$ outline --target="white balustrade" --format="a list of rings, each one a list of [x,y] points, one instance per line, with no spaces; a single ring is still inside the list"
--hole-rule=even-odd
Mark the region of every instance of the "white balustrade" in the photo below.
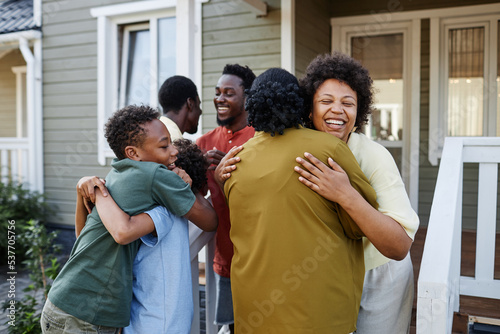
[[[418,281],[417,310],[417,334],[438,334],[451,333],[454,312],[459,311],[459,296],[464,295],[500,299],[500,280],[494,280],[494,267],[497,201],[498,165],[500,161],[500,138],[496,137],[446,137],[431,210]],[[460,276],[462,219],[463,174],[464,163],[479,163],[477,232],[475,277]]]

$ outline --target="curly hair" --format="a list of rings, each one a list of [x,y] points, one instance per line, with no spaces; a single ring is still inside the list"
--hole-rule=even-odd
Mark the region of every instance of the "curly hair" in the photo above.
[[[242,84],[244,89],[250,89],[252,85],[252,84],[256,77],[252,70],[247,66],[242,66],[238,64],[227,64],[224,68],[222,74],[223,75],[227,74],[230,75],[234,75],[238,77],[242,80]]]
[[[254,127],[258,131],[263,131],[269,133],[273,136],[278,132],[281,136],[286,128],[297,127],[303,123],[303,119],[306,115],[306,110],[304,107],[304,98],[296,77],[285,70],[280,68],[270,68],[257,77],[254,82],[251,89],[246,91],[247,97],[245,107],[248,113],[248,124]]]
[[[171,111],[178,113],[179,111],[186,102],[188,98],[192,98],[195,102],[198,95],[196,86],[191,79],[180,75],[176,75],[171,77],[164,81],[158,93],[158,99],[164,113]]]
[[[303,88],[306,94],[306,108],[311,112],[313,104],[313,98],[316,91],[326,80],[335,79],[345,83],[353,90],[357,92],[357,114],[355,124],[357,132],[361,131],[362,126],[367,123],[368,117],[371,113],[373,108],[373,97],[374,93],[373,82],[367,69],[362,66],[360,62],[345,54],[338,52],[334,52],[331,54],[318,55],[308,66],[304,77],[300,80],[300,84]],[[313,127],[308,121],[308,114],[306,120],[307,126]]]
[[[105,137],[107,140],[109,145],[119,160],[126,158],[125,149],[128,146],[136,146],[141,147],[147,135],[144,125],[145,124],[152,121],[160,116],[160,114],[157,110],[145,105],[138,106],[134,105],[129,105],[115,112],[109,119],[105,125]]]
[[[207,179],[206,174],[208,166],[209,166],[208,161],[199,147],[189,139],[178,139],[173,142],[178,151],[177,159],[175,165],[185,170],[192,180],[191,188],[193,193],[197,193],[205,187],[207,183]]]

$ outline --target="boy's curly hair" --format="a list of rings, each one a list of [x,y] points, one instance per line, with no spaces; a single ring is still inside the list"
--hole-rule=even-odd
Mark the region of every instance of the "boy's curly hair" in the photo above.
[[[247,97],[245,107],[248,113],[248,124],[254,127],[258,131],[263,131],[269,133],[273,136],[277,133],[283,135],[284,129],[294,127],[298,128],[303,123],[303,119],[306,115],[306,110],[304,107],[304,101],[303,94],[295,77],[284,69],[278,68],[270,68],[257,77],[254,82],[251,89],[246,91]]]
[[[357,132],[361,131],[363,125],[367,123],[369,114],[371,114],[373,107],[373,97],[374,93],[373,82],[367,69],[362,66],[360,62],[345,54],[338,52],[320,55],[315,58],[307,67],[305,75],[300,81],[300,85],[305,90],[306,96],[306,109],[312,112],[313,98],[316,91],[327,79],[335,79],[345,83],[353,90],[357,92],[357,114],[355,124]],[[308,118],[309,112],[305,119],[307,126],[313,127]]]
[[[178,151],[177,159],[175,165],[185,170],[192,180],[191,188],[193,193],[197,193],[205,187],[207,183],[207,179],[206,174],[208,166],[209,166],[208,161],[199,147],[189,139],[178,139],[173,142]]]
[[[252,84],[256,77],[252,70],[247,66],[242,66],[238,64],[227,64],[224,68],[222,74],[223,75],[227,74],[230,75],[234,75],[238,77],[242,80],[242,84],[244,89],[249,89],[252,85]]]
[[[126,158],[125,149],[128,146],[134,146],[141,147],[145,139],[147,134],[144,128],[144,124],[152,121],[160,116],[160,114],[157,110],[145,105],[138,106],[134,105],[129,105],[119,110],[113,114],[105,125],[105,136],[111,149],[119,160]]]

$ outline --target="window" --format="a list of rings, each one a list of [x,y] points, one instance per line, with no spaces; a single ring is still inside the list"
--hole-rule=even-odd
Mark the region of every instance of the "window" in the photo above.
[[[201,6],[202,0],[181,1],[171,0],[145,0],[95,8],[91,9],[91,15],[97,18],[98,42],[98,132],[98,160],[101,165],[105,165],[108,158],[113,158],[114,154],[105,141],[103,133],[104,124],[113,112],[128,104],[147,104],[158,108],[157,91],[166,78],[176,74],[184,75],[191,78],[198,86],[201,79]],[[182,63],[176,59],[183,59]]]
[[[472,27],[468,28],[450,29],[448,33],[448,101],[447,136],[482,136],[483,132],[483,115],[484,53],[484,27]]]
[[[176,26],[175,17],[160,18],[153,24],[145,23],[121,26],[119,28],[122,36],[121,40],[120,63],[119,108],[132,104],[148,104],[154,106],[158,106],[157,97],[156,93],[165,79],[176,73],[176,56],[175,52],[176,40],[176,36],[175,32]],[[158,27],[157,31],[150,31],[150,26]],[[153,36],[159,36],[155,40]],[[151,56],[155,53],[154,57]]]
[[[498,40],[500,14],[496,9],[497,14],[485,11],[485,15],[472,15],[465,17],[437,17],[431,18],[430,62],[430,104],[429,127],[429,160],[432,165],[437,165],[442,152],[445,136],[496,136],[500,134],[499,90],[498,86],[499,72],[498,66],[500,58]]]

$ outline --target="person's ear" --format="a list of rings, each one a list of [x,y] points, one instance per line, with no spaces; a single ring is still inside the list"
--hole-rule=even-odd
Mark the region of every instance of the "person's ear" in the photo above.
[[[190,97],[188,97],[186,103],[186,104],[188,111],[192,111],[193,109],[193,108],[195,101]]]
[[[141,160],[140,153],[138,150],[139,149],[135,146],[127,146],[124,150],[124,151],[126,158],[128,158],[132,160],[139,161]]]

